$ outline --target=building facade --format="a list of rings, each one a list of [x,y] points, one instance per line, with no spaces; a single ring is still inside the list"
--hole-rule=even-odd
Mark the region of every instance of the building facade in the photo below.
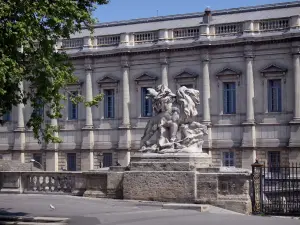
[[[148,119],[152,116],[151,102],[145,98],[146,88],[164,84],[174,91],[182,85],[199,90],[201,95],[198,121],[207,125],[209,133],[205,140],[204,149],[212,155],[214,166],[233,166],[247,168],[257,159],[270,164],[300,162],[300,1],[215,11],[208,9],[203,13],[197,13],[97,24],[92,38],[87,29],[68,40],[62,40],[57,44],[57,48],[68,53],[75,67],[75,74],[79,79],[79,83],[68,86],[69,91],[82,94],[89,100],[99,93],[104,93],[105,97],[98,107],[86,107],[82,104],[75,105],[69,100],[65,101],[64,117],[59,120],[45,118],[47,122],[60,125],[59,135],[64,143],[44,145],[37,142],[33,137],[32,131],[24,126],[32,111],[31,106],[18,105],[6,119],[7,123],[0,128],[0,153],[4,159],[12,159],[28,162],[33,158],[38,161],[48,170],[86,170],[118,164],[128,165],[130,158],[139,148],[139,143]]]

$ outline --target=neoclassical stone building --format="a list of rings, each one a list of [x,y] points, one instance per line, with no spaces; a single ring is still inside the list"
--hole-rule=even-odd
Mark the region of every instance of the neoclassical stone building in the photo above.
[[[232,166],[249,168],[256,158],[269,163],[277,163],[300,162],[300,2],[296,1],[276,4],[212,11],[208,9],[203,13],[195,13],[97,24],[93,37],[86,31],[74,36],[69,40],[63,40],[57,44],[58,50],[67,52],[75,67],[75,75],[81,80],[78,84],[68,86],[69,90],[83,94],[88,100],[99,93],[105,93],[105,98],[98,107],[86,107],[82,104],[74,105],[69,101],[64,102],[66,106],[63,119],[47,121],[61,126],[60,136],[63,140],[62,144],[40,145],[33,137],[33,133],[24,126],[32,110],[29,106],[18,105],[10,115],[6,115],[8,121],[0,130],[0,153],[4,159],[16,159],[26,163],[33,158],[42,163],[47,170],[88,170],[119,163],[124,166],[130,162],[130,155],[139,150],[139,142],[148,119],[152,114],[151,102],[145,98],[146,87],[154,87],[161,83],[167,85],[173,90],[182,85],[199,89],[201,96],[198,121],[208,125],[209,133],[204,144],[205,151],[209,151],[213,158],[213,166]]]

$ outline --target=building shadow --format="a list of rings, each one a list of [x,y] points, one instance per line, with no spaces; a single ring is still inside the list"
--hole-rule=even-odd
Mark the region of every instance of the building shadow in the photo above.
[[[25,216],[29,214],[22,212],[16,212],[10,211],[13,209],[9,208],[0,208],[0,216]],[[0,220],[1,222],[1,217]]]

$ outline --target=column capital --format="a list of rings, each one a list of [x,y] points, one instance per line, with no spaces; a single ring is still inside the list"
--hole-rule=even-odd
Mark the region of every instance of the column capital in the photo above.
[[[244,57],[249,60],[253,59],[254,57],[254,53],[253,46],[251,45],[245,45],[244,48]]]
[[[124,68],[129,68],[130,66],[130,60],[128,55],[123,55],[125,56],[121,56],[121,67]]]
[[[206,62],[210,61],[210,53],[208,49],[201,49],[200,52],[201,61]]]
[[[300,55],[300,42],[296,43],[292,43],[291,51],[292,55]]]
[[[85,61],[84,66],[86,71],[90,71],[93,70],[93,62],[91,58],[85,58]]]
[[[168,53],[166,52],[161,52],[160,55],[160,64],[165,65],[165,64],[169,64]]]

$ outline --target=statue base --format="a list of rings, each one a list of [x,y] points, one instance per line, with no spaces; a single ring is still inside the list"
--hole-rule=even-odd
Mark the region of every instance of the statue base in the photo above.
[[[212,158],[206,153],[201,152],[199,153],[166,153],[162,154],[154,153],[136,153],[131,157],[130,168],[131,171],[188,171],[195,170],[198,168],[206,168],[211,166],[212,162]]]

